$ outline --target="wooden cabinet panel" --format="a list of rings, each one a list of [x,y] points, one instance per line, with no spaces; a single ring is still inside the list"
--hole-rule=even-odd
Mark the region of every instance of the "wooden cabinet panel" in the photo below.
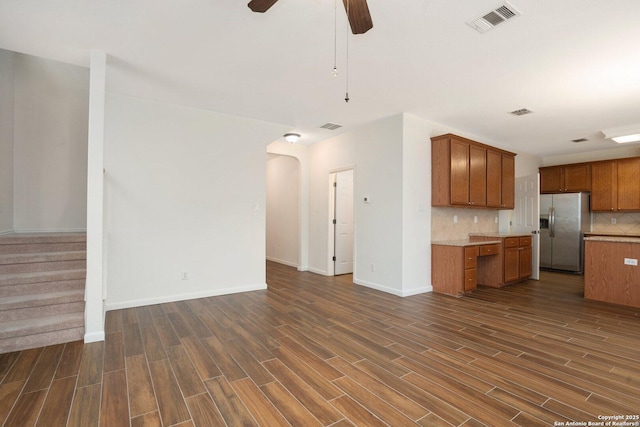
[[[636,266],[624,265],[624,258],[640,259],[640,244],[636,243],[585,240],[585,269],[584,273],[585,291],[585,298],[636,307],[640,307],[640,269]]]
[[[487,181],[487,175],[486,156],[487,150],[481,147],[473,146],[469,146],[469,205],[476,207],[486,207]]]
[[[530,246],[519,248],[519,279],[524,279],[529,278],[532,274],[532,247]]]
[[[640,210],[640,158],[617,160],[617,209],[621,211],[635,211]]]
[[[574,192],[591,191],[591,168],[590,164],[577,164],[575,165],[568,165],[563,167],[564,192]]]
[[[467,269],[476,268],[477,266],[478,246],[473,246],[469,247],[465,247],[464,252],[464,268]]]
[[[450,160],[451,164],[451,204],[456,205],[469,205],[469,144],[453,139],[450,144],[451,150]]]
[[[504,282],[506,283],[519,280],[519,254],[520,252],[518,247],[513,247],[505,248],[504,253]]]
[[[472,141],[467,139],[450,134],[432,138],[432,206],[453,206],[486,207],[512,209],[514,204],[515,174],[514,165],[515,154]]]
[[[494,255],[499,253],[499,244],[486,244],[488,245],[484,245],[480,246],[479,256],[483,256]]]
[[[540,189],[541,193],[556,193],[562,191],[562,167],[550,167],[548,168],[540,168]]]
[[[465,270],[464,277],[464,290],[465,292],[469,292],[475,290],[477,287],[477,269],[473,268],[475,269],[471,269]]]
[[[615,161],[609,161],[605,162],[599,162],[591,164],[591,177],[592,181],[591,188],[591,195],[590,202],[592,211],[612,211],[616,210],[617,202],[617,165]]]
[[[506,209],[513,209],[515,205],[515,156],[503,154],[502,157],[502,179],[501,208]]]
[[[490,150],[487,150],[486,157],[486,203],[487,207],[501,208],[502,203],[502,181],[503,177],[502,168],[502,154],[498,152]]]
[[[540,168],[541,193],[578,192],[585,191],[590,191],[591,187],[591,165],[588,163],[580,163],[582,164],[564,165]]]

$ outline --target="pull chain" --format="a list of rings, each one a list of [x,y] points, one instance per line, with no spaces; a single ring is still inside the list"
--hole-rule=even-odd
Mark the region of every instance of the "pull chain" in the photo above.
[[[337,66],[337,0],[334,0],[334,66],[332,71],[332,75],[333,77],[337,77],[338,73]]]
[[[345,102],[348,103],[350,99],[349,96],[348,89],[349,91],[349,22],[350,2],[351,1],[347,0],[347,30],[346,51],[346,89]]]

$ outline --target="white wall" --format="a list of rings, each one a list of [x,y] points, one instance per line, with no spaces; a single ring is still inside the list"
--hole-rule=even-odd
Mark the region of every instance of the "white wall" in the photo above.
[[[309,270],[327,275],[332,255],[329,251],[329,214],[330,174],[341,169],[354,168],[355,220],[355,245],[354,282],[396,294],[402,293],[402,236],[403,210],[402,206],[403,166],[402,144],[403,130],[402,114],[372,123],[364,127],[310,146],[310,171]],[[370,197],[370,203],[363,203],[364,196]]]
[[[89,71],[85,68],[15,53],[14,79],[15,83],[14,136],[14,230],[19,231],[63,231],[84,230],[86,226],[86,174]]]
[[[110,309],[252,290],[265,288],[265,182],[266,168],[265,153],[267,144],[282,135],[288,128],[280,125],[235,117],[191,108],[139,99],[107,93],[105,132],[106,201],[105,206],[106,237],[108,242],[106,306]],[[188,280],[180,280],[183,272],[188,273]]]
[[[431,269],[431,231],[430,227],[431,217],[431,147],[430,138],[433,127],[432,123],[408,114],[403,114],[403,223],[402,290],[401,295],[405,296],[432,290],[430,273]]]
[[[0,233],[13,232],[13,163],[14,165],[13,140],[14,94],[14,53],[0,49]]]
[[[300,224],[299,217],[300,211],[299,207],[300,201],[300,162],[295,158],[290,156],[267,154],[266,179],[266,259],[299,268]]]

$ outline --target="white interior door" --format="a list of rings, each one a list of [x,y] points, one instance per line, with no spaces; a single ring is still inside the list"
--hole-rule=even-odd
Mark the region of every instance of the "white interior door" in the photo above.
[[[516,178],[515,195],[515,208],[513,214],[513,222],[511,231],[514,233],[530,233],[532,237],[532,278],[538,280],[539,278],[539,233],[540,195],[539,174]]]
[[[353,170],[347,170],[336,173],[335,202],[335,206],[334,247],[334,274],[336,275],[353,273],[353,253],[354,231],[354,211],[353,188]]]

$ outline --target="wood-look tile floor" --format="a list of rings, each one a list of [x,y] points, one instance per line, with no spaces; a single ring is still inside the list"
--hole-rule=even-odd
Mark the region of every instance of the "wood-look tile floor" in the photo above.
[[[481,288],[470,297],[454,298],[430,293],[402,298],[351,284],[351,276],[327,278],[269,262],[267,266],[268,290],[107,312],[106,341],[84,345],[78,342],[0,355],[0,423],[6,426],[288,426],[415,426],[553,426],[555,422],[596,421],[599,415],[634,415],[640,413],[640,310],[583,300],[582,277],[544,272],[541,279],[499,289]]]

